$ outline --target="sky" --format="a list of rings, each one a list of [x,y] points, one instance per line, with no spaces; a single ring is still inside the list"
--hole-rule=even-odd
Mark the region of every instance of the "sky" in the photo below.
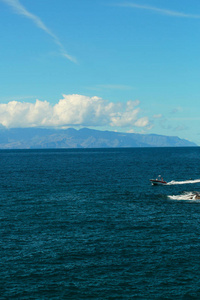
[[[29,127],[63,128],[72,127],[77,129],[85,127],[101,130],[106,130],[175,136],[189,140],[200,145],[200,83],[200,0],[139,0],[135,1],[111,0],[41,0],[0,0],[0,123],[2,128]]]

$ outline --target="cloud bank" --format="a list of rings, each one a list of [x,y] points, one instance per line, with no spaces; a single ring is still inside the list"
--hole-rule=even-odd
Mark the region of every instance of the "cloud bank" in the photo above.
[[[199,19],[200,17],[200,15],[197,15],[191,14],[175,11],[170,10],[166,9],[164,9],[152,6],[136,4],[137,3],[131,3],[127,2],[125,3],[117,4],[117,6],[126,7],[134,8],[139,9],[148,10],[153,11],[157,13],[174,17],[190,18]]]
[[[20,0],[0,0],[10,6],[15,12],[16,13],[24,16],[32,21],[33,21],[34,24],[45,32],[53,38],[54,42],[55,43],[59,46],[62,56],[73,62],[76,62],[76,59],[67,53],[64,48],[62,44],[56,35],[54,35],[51,31],[42,21],[39,17],[29,12],[19,1]]]
[[[107,101],[95,96],[93,97],[86,97],[88,96],[73,94],[75,95],[63,95],[63,99],[59,100],[53,107],[49,102],[37,100],[35,103],[12,101],[6,104],[0,104],[0,124],[8,128],[25,127],[53,127],[82,126],[91,127],[102,126],[115,128],[120,127],[126,128],[139,127],[147,127],[149,124],[149,120],[147,116],[140,117],[140,108],[137,106],[141,103],[138,100],[134,101],[130,100],[125,103],[115,103]]]

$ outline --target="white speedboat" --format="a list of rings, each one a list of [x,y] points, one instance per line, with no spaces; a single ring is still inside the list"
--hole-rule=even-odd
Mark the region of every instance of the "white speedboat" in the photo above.
[[[153,186],[154,185],[166,185],[167,183],[168,182],[164,181],[162,177],[161,176],[160,174],[156,179],[150,179],[150,180]]]

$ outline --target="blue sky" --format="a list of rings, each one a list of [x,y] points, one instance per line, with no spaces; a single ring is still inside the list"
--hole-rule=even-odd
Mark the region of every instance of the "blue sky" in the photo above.
[[[0,34],[1,38],[0,49],[0,123],[8,128],[37,126],[62,128],[69,127],[79,128],[84,127],[94,128],[102,130],[114,130],[128,132],[151,133],[178,136],[195,142],[200,145],[199,108],[200,88],[199,82],[200,74],[200,61],[199,57],[200,49],[200,2],[196,0],[140,0],[136,1],[102,0],[60,0],[56,1],[44,0],[0,0]]]

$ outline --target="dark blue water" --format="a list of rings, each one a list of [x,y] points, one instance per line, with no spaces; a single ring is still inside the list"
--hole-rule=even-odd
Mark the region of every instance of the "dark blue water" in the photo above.
[[[0,299],[200,299],[200,200],[190,199],[189,195],[194,191],[200,191],[200,182],[195,182],[158,187],[150,185],[149,179],[161,174],[165,180],[186,181],[191,178],[200,180],[200,148],[139,148],[133,149],[66,150],[36,150],[0,151],[0,294]]]

